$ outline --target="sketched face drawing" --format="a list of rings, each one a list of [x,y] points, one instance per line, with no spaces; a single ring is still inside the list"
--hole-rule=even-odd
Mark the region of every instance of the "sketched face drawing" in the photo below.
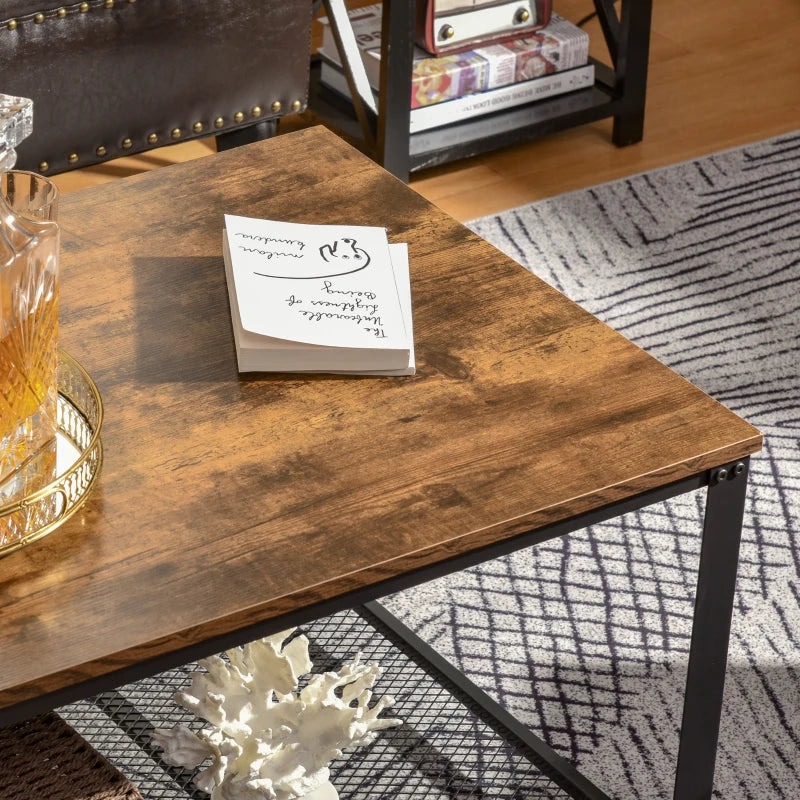
[[[285,252],[259,250],[260,244],[250,248],[240,245],[241,249],[259,254],[265,258],[268,271],[254,270],[254,274],[264,277],[292,279],[310,279],[331,278],[351,274],[364,269],[370,264],[371,258],[369,254],[354,238],[342,237],[318,247],[319,259],[315,255],[306,259],[287,248]]]
[[[365,268],[370,262],[370,256],[364,249],[357,246],[357,241],[352,238],[341,238],[336,240],[331,244],[326,244],[320,247],[319,252],[324,261],[333,265],[337,265],[342,268],[334,275],[342,275],[352,273]]]

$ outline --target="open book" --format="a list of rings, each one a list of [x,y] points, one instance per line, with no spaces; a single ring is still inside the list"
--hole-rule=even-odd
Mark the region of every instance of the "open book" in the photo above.
[[[383,227],[308,225],[225,215],[223,250],[232,321],[239,371],[320,372],[389,375],[407,375],[415,372],[407,245],[389,245]]]

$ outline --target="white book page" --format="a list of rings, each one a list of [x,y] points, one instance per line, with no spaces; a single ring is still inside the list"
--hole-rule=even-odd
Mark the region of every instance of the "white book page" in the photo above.
[[[242,328],[257,334],[292,341],[336,347],[395,349],[409,347],[398,291],[391,263],[385,229],[376,227],[311,225],[263,220],[225,214],[225,222],[238,307]]]
[[[403,311],[410,333],[412,325],[412,303],[408,255],[408,245],[403,243],[389,245],[390,253],[403,306]],[[390,370],[374,370],[361,372],[360,374],[380,376],[405,375],[414,375],[416,370],[413,332],[410,337],[410,347],[407,367]]]
[[[403,305],[404,318],[408,320],[407,324],[410,330],[412,322],[412,304],[408,256],[408,245],[403,243],[389,245],[390,253]],[[363,369],[351,370],[328,370],[329,373],[352,374],[370,376],[404,376],[416,374],[415,354],[413,336],[410,335],[410,346],[407,365],[399,368],[367,370]],[[306,370],[310,372],[319,372],[316,370]]]

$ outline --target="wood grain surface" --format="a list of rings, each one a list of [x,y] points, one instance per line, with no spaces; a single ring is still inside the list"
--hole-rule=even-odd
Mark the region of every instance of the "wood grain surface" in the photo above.
[[[99,386],[105,405],[103,474],[86,507],[52,536],[0,560],[0,708],[359,588],[697,473],[759,449],[760,433],[320,127],[66,195],[63,201],[61,345],[85,366]],[[306,222],[387,226],[390,241],[409,243],[418,375],[404,378],[237,374],[221,250],[223,213]]]

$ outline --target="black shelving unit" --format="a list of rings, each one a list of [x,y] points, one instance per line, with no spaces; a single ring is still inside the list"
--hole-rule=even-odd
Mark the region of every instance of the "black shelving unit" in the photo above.
[[[622,147],[640,141],[643,135],[652,0],[621,0],[619,14],[613,0],[593,0],[612,63],[607,64],[594,60],[596,76],[594,87],[411,135],[409,125],[414,30],[415,0],[383,0],[381,78],[377,104],[370,89],[347,16],[344,0],[323,0],[342,59],[353,103],[345,104],[318,83],[318,65],[312,63],[312,88],[309,102],[312,109],[357,141],[363,150],[394,175],[406,181],[410,173],[458,159],[477,155],[529,139],[611,117],[614,119],[612,142]]]

